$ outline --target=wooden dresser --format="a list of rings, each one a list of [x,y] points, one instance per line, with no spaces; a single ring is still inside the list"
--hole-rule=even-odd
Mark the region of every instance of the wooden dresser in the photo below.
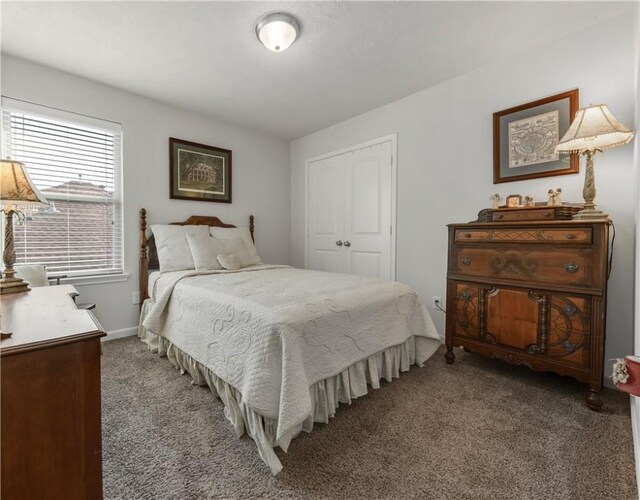
[[[105,333],[89,311],[76,309],[70,294],[78,293],[71,285],[35,288],[27,293],[0,297],[2,330],[13,332],[13,336],[0,342],[1,406],[1,499],[6,500],[47,500],[102,499],[101,440],[100,339]]]
[[[608,221],[565,221],[485,222],[449,225],[446,336],[446,361],[451,365],[455,358],[452,348],[458,346],[512,363],[522,364],[539,371],[551,371],[572,377],[589,385],[587,404],[594,411],[603,407],[602,392],[608,260]]]

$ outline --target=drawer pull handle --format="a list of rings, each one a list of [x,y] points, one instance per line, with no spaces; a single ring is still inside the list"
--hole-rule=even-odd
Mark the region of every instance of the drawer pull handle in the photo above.
[[[579,268],[579,267],[577,264],[573,263],[568,263],[565,265],[565,269],[567,272],[572,274],[577,272]]]
[[[469,233],[465,233],[462,235],[466,238],[470,238],[471,236],[471,234]]]
[[[465,266],[469,266],[471,264],[472,260],[470,257],[465,257],[462,262]]]
[[[567,234],[566,237],[567,239],[571,240],[575,238],[575,235],[571,234]]]

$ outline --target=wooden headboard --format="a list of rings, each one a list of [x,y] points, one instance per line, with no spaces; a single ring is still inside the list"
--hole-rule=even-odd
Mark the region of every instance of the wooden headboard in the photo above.
[[[147,224],[146,220],[147,212],[143,207],[139,212],[140,247],[139,268],[139,283],[140,305],[149,297],[148,292],[148,283],[149,271],[158,270],[159,266],[157,251],[155,241],[153,234],[147,237]],[[236,226],[222,222],[218,217],[194,215],[181,222],[171,222],[172,225],[202,225],[227,228],[235,228]],[[249,228],[252,239],[255,241],[254,232],[254,216],[250,214],[249,221]]]

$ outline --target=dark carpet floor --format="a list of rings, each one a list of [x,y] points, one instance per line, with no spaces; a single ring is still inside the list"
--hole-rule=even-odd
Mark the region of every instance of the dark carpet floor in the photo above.
[[[395,499],[528,499],[624,500],[637,498],[628,397],[608,389],[605,394],[605,412],[595,414],[584,406],[585,387],[568,378],[534,372],[456,349],[457,358],[454,366],[445,365],[441,349],[422,369],[414,368],[399,379],[339,409],[335,419],[292,441],[288,454],[278,452],[285,469],[273,478],[250,438],[237,438],[222,412],[222,403],[205,388],[191,386],[189,376],[182,376],[166,361],[149,352],[135,337],[105,343],[102,357],[104,490],[105,499]]]

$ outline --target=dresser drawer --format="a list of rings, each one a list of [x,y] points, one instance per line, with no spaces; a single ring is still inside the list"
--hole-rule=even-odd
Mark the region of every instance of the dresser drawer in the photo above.
[[[587,286],[592,284],[592,253],[591,249],[579,250],[553,250],[545,249],[528,251],[492,249],[471,247],[458,247],[454,253],[453,269],[450,270],[455,274],[472,277],[497,278],[521,281],[530,281],[571,285]]]
[[[592,232],[591,228],[577,228],[575,229],[540,229],[540,237],[541,241],[557,243],[583,243],[592,244]]]
[[[547,209],[533,211],[523,210],[518,210],[495,212],[491,215],[494,222],[513,221],[542,220],[555,220],[555,209],[551,207]]]
[[[518,228],[516,229],[464,229],[456,230],[455,235],[456,242],[528,242],[568,244],[592,244],[592,232],[591,228],[568,228],[530,229]]]

